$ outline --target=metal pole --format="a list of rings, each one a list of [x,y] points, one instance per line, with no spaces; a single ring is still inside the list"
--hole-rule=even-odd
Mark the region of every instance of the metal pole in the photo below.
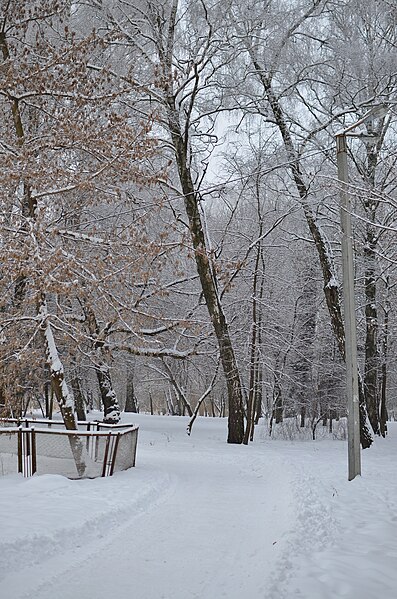
[[[357,475],[361,475],[359,404],[358,370],[357,359],[357,337],[355,307],[353,258],[351,217],[351,203],[347,188],[348,182],[348,169],[346,136],[343,132],[336,135],[338,177],[340,184],[340,213],[342,232],[342,256],[343,290],[345,329],[345,354],[346,368],[348,440],[348,480],[353,480]]]

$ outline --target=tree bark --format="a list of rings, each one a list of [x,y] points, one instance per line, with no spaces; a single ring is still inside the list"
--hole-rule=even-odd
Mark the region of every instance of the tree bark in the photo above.
[[[262,257],[262,273],[259,297],[258,326],[257,358],[257,370],[256,374],[255,397],[255,425],[258,425],[259,421],[262,416],[263,383],[263,369],[261,357],[262,337],[262,302],[264,294],[264,283],[265,281],[264,276],[263,255]]]
[[[367,224],[367,240],[364,249],[364,257],[366,265],[365,278],[365,313],[366,327],[365,350],[364,384],[367,410],[370,423],[373,431],[376,435],[380,435],[379,420],[379,413],[378,380],[379,358],[377,343],[378,331],[378,324],[375,270],[374,264],[376,259],[375,252],[372,227]]]
[[[217,277],[212,263],[209,257],[199,207],[200,198],[194,186],[190,170],[187,163],[187,140],[183,138],[174,97],[168,90],[167,99],[168,125],[174,149],[180,182],[184,199],[185,208],[189,223],[189,228],[196,262],[196,266],[207,308],[218,343],[220,357],[228,391],[228,443],[242,443],[244,434],[243,397],[240,376],[228,325],[218,293]]]
[[[380,435],[379,408],[379,395],[378,378],[380,363],[378,347],[378,321],[377,298],[377,281],[376,277],[377,265],[376,249],[377,245],[377,235],[375,227],[377,204],[371,193],[375,186],[375,174],[378,157],[376,147],[372,144],[367,146],[367,162],[366,177],[370,190],[370,197],[366,198],[364,202],[366,217],[364,252],[365,274],[365,317],[366,329],[365,350],[364,387],[366,404],[369,420],[374,434]]]
[[[250,350],[250,363],[249,388],[247,410],[247,417],[246,428],[244,436],[243,443],[247,445],[250,438],[253,437],[255,422],[255,404],[257,373],[258,366],[257,361],[258,322],[257,305],[257,296],[258,274],[261,252],[261,246],[258,244],[253,277],[252,300],[252,326]]]
[[[94,341],[94,346],[96,354],[95,369],[99,386],[104,413],[103,422],[110,424],[117,424],[120,420],[120,410],[116,394],[113,388],[111,377],[110,369],[104,354],[104,340],[101,335],[100,329],[94,311],[85,301],[83,307],[89,332]]]
[[[138,413],[139,411],[137,400],[135,395],[134,386],[134,375],[132,369],[128,369],[127,374],[126,400],[124,412]]]
[[[41,294],[40,302],[38,312],[41,319],[41,323],[47,355],[47,361],[50,371],[52,386],[59,405],[65,426],[66,430],[78,430],[77,422],[74,411],[74,404],[72,395],[65,380],[63,366],[58,354],[50,322],[49,323],[45,295]],[[86,461],[87,457],[85,449],[81,439],[76,435],[69,435],[68,438],[79,477],[81,477],[85,474],[87,466]]]
[[[181,185],[184,193],[185,207],[189,222],[192,242],[195,253],[196,266],[199,276],[204,297],[218,343],[219,351],[226,382],[228,394],[228,443],[242,443],[244,432],[242,389],[239,372],[231,339],[228,324],[219,297],[215,272],[208,256],[203,229],[198,206],[198,198],[193,185],[190,174],[186,166],[186,157],[182,155],[181,138],[176,134],[173,128],[173,138]]]
[[[280,132],[287,155],[290,162],[290,167],[295,185],[297,190],[308,226],[316,247],[322,272],[324,284],[323,288],[333,330],[340,354],[345,362],[345,337],[341,309],[339,288],[337,282],[332,256],[332,252],[327,239],[319,227],[314,214],[309,205],[308,200],[309,192],[304,180],[300,165],[299,156],[296,151],[279,101],[273,89],[271,77],[267,75],[266,71],[258,61],[252,48],[248,47],[248,51],[273,113],[276,124]],[[367,424],[365,397],[362,378],[359,372],[360,402],[360,440],[363,448],[369,448],[373,440]]]
[[[85,403],[84,396],[81,386],[81,382],[79,377],[77,373],[74,377],[71,382],[71,387],[73,392],[74,398],[74,403],[75,411],[77,415],[77,419],[80,421],[86,421]]]
[[[388,346],[389,322],[389,304],[387,300],[386,304],[384,318],[384,328],[382,346],[381,384],[380,403],[380,432],[383,437],[385,437],[387,433],[387,421],[388,417],[386,400],[387,398],[387,368]],[[386,282],[387,291],[388,293],[388,279]]]

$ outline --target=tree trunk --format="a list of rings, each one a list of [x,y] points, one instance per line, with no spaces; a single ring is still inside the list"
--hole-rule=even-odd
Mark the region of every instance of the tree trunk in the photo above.
[[[243,396],[240,376],[228,325],[219,296],[216,272],[208,251],[202,220],[200,214],[200,204],[201,198],[194,185],[189,162],[190,138],[189,139],[190,117],[194,105],[195,91],[191,92],[190,109],[185,113],[180,112],[176,104],[174,91],[175,75],[173,64],[175,36],[175,31],[177,20],[178,0],[173,0],[170,9],[168,25],[163,37],[163,32],[155,39],[159,59],[163,73],[163,82],[164,100],[167,116],[167,123],[172,143],[189,226],[190,235],[194,252],[195,260],[203,294],[218,344],[220,358],[225,377],[228,394],[228,435],[227,442],[232,443],[242,443],[244,434]],[[185,119],[183,130],[180,120],[182,113]],[[164,24],[159,17],[159,29],[163,28]]]
[[[371,194],[375,186],[375,175],[378,156],[376,147],[372,144],[367,146],[367,160],[366,179],[370,189],[370,197],[366,198],[364,205],[366,213],[366,223],[365,230],[366,236],[364,246],[365,280],[365,315],[366,329],[365,350],[364,387],[366,404],[369,420],[374,434],[380,435],[379,416],[379,397],[378,378],[380,362],[378,348],[378,322],[377,299],[377,282],[376,278],[377,264],[376,248],[377,244],[377,234],[375,226],[377,204]]]
[[[168,109],[168,123],[174,148],[180,181],[184,199],[185,208],[189,223],[189,228],[194,251],[197,270],[206,304],[218,344],[220,357],[226,381],[228,396],[228,443],[242,443],[244,434],[243,399],[240,377],[228,325],[219,296],[216,274],[208,254],[199,207],[200,198],[195,189],[187,162],[187,146],[183,139],[173,95],[169,94],[167,99]]]
[[[52,420],[53,410],[53,389],[51,384],[51,380],[46,380],[45,384],[44,384],[45,406],[45,418]],[[49,379],[51,379],[50,374],[51,373],[48,373]]]
[[[276,424],[282,423],[283,419],[283,412],[282,391],[279,376],[276,372],[275,377],[273,395],[273,402],[272,419],[274,419]]]
[[[258,425],[259,420],[262,416],[263,383],[263,370],[261,358],[262,336],[262,301],[264,293],[264,273],[262,270],[262,277],[259,297],[258,316],[258,332],[257,355],[257,377],[255,389],[255,425]]]
[[[83,307],[90,335],[94,340],[94,346],[96,354],[95,367],[104,413],[103,422],[110,424],[117,424],[120,420],[120,410],[116,394],[113,388],[109,366],[107,362],[104,347],[105,342],[102,336],[94,311],[85,301]]]
[[[367,230],[367,241],[364,251],[364,257],[366,265],[365,280],[365,310],[366,328],[365,351],[364,386],[365,390],[366,404],[369,420],[373,431],[376,435],[380,434],[379,424],[378,376],[379,358],[377,344],[378,321],[376,301],[376,284],[374,263],[376,259],[373,245],[370,241],[371,233]]]
[[[382,347],[381,385],[380,402],[380,432],[383,437],[385,437],[387,433],[387,420],[388,416],[387,411],[387,365],[389,321],[389,306],[387,300],[386,304],[384,318],[384,327]],[[386,285],[388,292],[388,279]]]
[[[308,226],[317,250],[323,277],[325,298],[333,330],[341,356],[345,362],[345,336],[341,310],[339,289],[333,262],[332,251],[324,234],[317,224],[316,218],[308,202],[309,193],[301,170],[299,156],[295,149],[280,103],[274,92],[271,78],[266,74],[266,70],[258,61],[252,47],[247,47],[248,51],[273,113],[276,124],[280,132],[289,161],[292,174]],[[367,418],[365,400],[365,395],[360,393],[360,437],[362,448],[369,448],[373,440],[367,425]]]
[[[139,413],[138,405],[134,390],[134,377],[132,369],[128,369],[127,374],[126,400],[124,411],[125,412]]]
[[[260,243],[258,244],[253,277],[252,300],[252,328],[250,350],[250,364],[249,385],[249,389],[247,409],[247,417],[246,428],[243,441],[244,444],[248,444],[249,439],[253,438],[255,422],[255,391],[257,376],[257,367],[258,369],[257,356],[258,318],[257,309],[257,295],[258,273],[261,251]]]
[[[42,293],[38,312],[41,319],[41,323],[47,355],[47,360],[50,371],[52,386],[59,405],[65,426],[66,430],[77,430],[78,428],[74,410],[73,398],[65,380],[63,366],[58,354],[54,338],[48,316],[45,296]],[[68,435],[68,438],[79,477],[82,477],[85,473],[87,465],[86,463],[87,457],[85,449],[81,439],[77,436]]]
[[[185,411],[186,410],[190,418],[193,416],[193,412],[189,403],[186,397],[185,393],[176,379],[172,370],[165,360],[162,360],[162,363],[166,371],[169,382],[171,383],[175,392],[176,397],[179,407],[179,415],[184,415]]]
[[[77,373],[71,382],[71,385],[74,397],[74,402],[75,410],[77,417],[79,421],[86,421],[85,404],[84,395],[82,391],[81,384],[80,380]]]

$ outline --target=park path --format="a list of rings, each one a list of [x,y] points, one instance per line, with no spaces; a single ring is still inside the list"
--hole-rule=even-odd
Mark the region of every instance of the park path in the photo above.
[[[294,509],[288,469],[271,446],[230,446],[216,438],[216,426],[213,439],[210,418],[206,438],[203,429],[196,439],[172,431],[164,434],[153,419],[147,431],[141,426],[140,446],[136,468],[130,478],[130,511],[125,503],[119,521],[102,535],[100,522],[93,516],[82,522],[80,538],[63,550],[61,537],[54,549],[56,555],[43,559],[43,563],[26,569],[20,584],[15,586],[15,577],[9,575],[4,582],[13,598],[53,599],[55,593],[58,599],[108,598],[127,599],[232,599],[268,597],[271,575],[285,550],[289,531],[294,523]],[[123,482],[123,495],[129,491],[122,473],[113,477],[111,488],[107,485],[106,494],[113,493],[115,507],[118,501],[118,480]],[[144,472],[147,480],[145,497],[135,495]],[[85,542],[85,531],[96,525],[98,533]],[[109,510],[112,502],[106,497]]]

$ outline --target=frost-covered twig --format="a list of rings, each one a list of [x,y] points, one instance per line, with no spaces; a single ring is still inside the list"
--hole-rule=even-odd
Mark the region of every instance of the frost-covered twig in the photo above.
[[[205,399],[206,399],[213,389],[218,372],[220,361],[218,358],[218,360],[214,374],[209,386],[202,395],[199,399],[196,406],[191,419],[190,420],[186,429],[187,434],[190,436],[194,422],[197,417],[200,408]]]

